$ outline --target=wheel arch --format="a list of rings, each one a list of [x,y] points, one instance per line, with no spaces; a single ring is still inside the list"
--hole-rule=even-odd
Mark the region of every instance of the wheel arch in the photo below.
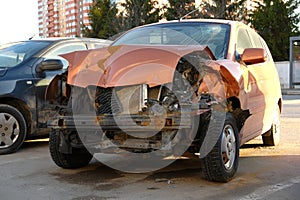
[[[0,98],[0,104],[6,104],[14,107],[18,110],[20,111],[23,116],[26,122],[27,128],[27,132],[30,133],[32,132],[32,115],[30,111],[30,109],[27,104],[23,101],[22,100],[10,97],[6,97],[4,98]]]
[[[231,110],[232,108],[234,110],[238,108],[241,108],[241,104],[239,99],[237,97],[233,96],[228,98],[227,99],[228,104],[232,104],[228,106],[231,106]],[[229,109],[230,109],[230,108],[226,108]]]
[[[227,98],[227,107],[226,111],[232,113],[237,123],[238,128],[239,132],[242,128],[245,122],[250,115],[250,114],[249,110],[242,110],[241,108],[241,104],[239,98],[235,96],[234,96]]]
[[[282,110],[282,98],[280,97],[277,104],[278,104],[280,112],[281,114]]]

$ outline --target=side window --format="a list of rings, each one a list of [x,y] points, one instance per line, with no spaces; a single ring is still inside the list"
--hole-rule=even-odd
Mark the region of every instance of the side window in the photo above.
[[[268,61],[270,58],[269,51],[267,46],[261,36],[253,30],[249,30],[249,32],[252,38],[254,45],[255,48],[264,48],[266,53],[266,54]]]
[[[241,54],[243,53],[244,49],[248,48],[252,48],[253,46],[251,42],[251,40],[248,33],[246,29],[241,28],[238,30],[237,43],[237,48],[236,48],[238,53]]]
[[[272,58],[272,56],[269,49],[267,44],[266,43],[263,39],[264,38],[260,37],[260,41],[262,45],[262,48],[264,48],[266,52],[268,60],[271,60]]]
[[[87,48],[85,44],[77,43],[68,43],[70,44],[66,44],[59,46],[56,47],[48,53],[47,54],[45,57],[45,58],[50,59],[61,59],[64,65],[63,69],[64,68],[65,70],[68,66],[68,61],[58,55],[68,53],[79,50],[86,50]]]
[[[260,40],[260,36],[253,30],[249,30],[249,32],[253,41],[255,49],[256,48],[263,48],[263,46]]]

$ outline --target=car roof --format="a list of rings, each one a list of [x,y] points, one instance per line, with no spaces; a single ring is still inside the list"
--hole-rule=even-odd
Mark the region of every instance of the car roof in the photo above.
[[[73,37],[75,38],[69,37],[51,37],[47,38],[36,38],[29,40],[26,41],[49,41],[53,42],[68,41],[75,41],[92,42],[102,42],[107,41],[106,39],[90,38],[83,38]]]
[[[216,23],[227,24],[234,25],[238,23],[239,23],[241,22],[231,20],[219,19],[180,19],[182,20],[178,20],[176,21],[185,22],[205,22]]]
[[[197,22],[213,23],[226,24],[227,24],[231,26],[236,26],[241,24],[246,26],[248,26],[243,23],[238,21],[229,20],[221,19],[180,19],[180,20],[162,21],[155,23],[144,25],[145,27],[154,25],[165,24],[180,23]],[[139,26],[142,27],[144,26]],[[138,28],[140,27],[135,27]]]
[[[27,42],[31,41],[38,42],[52,42],[50,43],[55,44],[67,41],[74,42],[79,41],[84,42],[101,43],[106,43],[110,40],[94,38],[79,38],[63,37],[52,37],[48,38],[36,38],[28,40],[24,40],[20,42]]]

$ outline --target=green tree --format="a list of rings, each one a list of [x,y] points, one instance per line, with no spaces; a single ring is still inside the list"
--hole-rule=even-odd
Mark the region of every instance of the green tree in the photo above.
[[[189,14],[186,18],[214,18],[223,19],[236,20],[240,21],[245,19],[247,15],[247,10],[245,4],[246,0],[237,0],[233,2],[230,0],[224,0],[202,1],[198,9],[195,6],[195,0],[169,0],[169,5],[165,5],[164,9],[166,11],[164,15],[167,20],[179,19],[187,14]]]
[[[195,0],[169,0],[169,4],[164,6],[165,14],[164,12],[164,17],[168,20],[180,19],[182,17],[186,15],[186,14],[190,13],[192,14],[188,16],[191,17],[195,18],[195,13],[191,13],[193,11],[196,9],[195,6]]]
[[[262,36],[268,45],[275,61],[281,61],[289,59],[289,37],[299,34],[299,30],[297,25],[300,20],[299,14],[295,14],[295,10],[298,6],[300,2],[299,0],[285,0],[287,1],[279,0],[264,0],[264,3],[259,3],[256,9],[249,16],[249,21],[254,29]]]
[[[161,18],[160,14],[160,10],[158,7],[158,2],[155,0],[126,0],[124,4],[123,2],[121,5],[124,9],[119,15],[122,19],[120,20],[119,18],[119,22],[121,22],[120,26],[122,30],[126,30],[134,27],[151,23],[158,22]]]
[[[237,0],[233,1],[229,0],[214,0],[211,2],[203,2],[200,6],[200,12],[199,17],[208,18],[216,18],[221,19],[234,20],[241,21],[246,19],[247,15],[246,0]]]
[[[116,5],[109,0],[94,0],[94,4],[91,6],[89,14],[90,24],[91,28],[90,30],[87,26],[83,28],[83,33],[85,37],[101,38],[106,39],[107,39],[116,34],[118,31],[119,26],[118,25],[117,12]]]

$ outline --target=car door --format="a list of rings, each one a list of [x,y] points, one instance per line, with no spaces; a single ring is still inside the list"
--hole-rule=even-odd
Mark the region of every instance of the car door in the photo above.
[[[59,59],[61,60],[63,64],[63,69],[61,70],[49,71],[44,71],[42,75],[38,74],[35,76],[39,77],[37,83],[35,84],[36,88],[37,110],[36,109],[37,115],[37,121],[38,127],[39,129],[48,127],[47,126],[47,121],[54,116],[56,112],[54,108],[47,102],[45,100],[45,91],[50,82],[54,76],[66,70],[67,70],[68,65],[68,61],[61,57],[59,55],[67,53],[78,50],[85,50],[87,49],[87,45],[83,42],[76,42],[72,41],[74,42],[67,42],[60,44],[56,45],[43,55],[43,60],[52,59]],[[39,130],[40,132],[44,130]]]
[[[266,44],[262,38],[252,29],[248,29],[249,34],[251,38],[255,48],[261,48],[265,49],[265,53],[266,59],[265,61],[254,65],[249,65],[249,69],[256,79],[257,81],[257,85],[259,89],[261,97],[259,100],[261,101],[259,105],[262,106],[263,111],[262,124],[262,128],[260,134],[268,131],[271,127],[272,122],[274,113],[278,104],[280,93],[278,93],[280,90],[280,83],[278,74],[274,63],[272,57]]]
[[[245,71],[247,72],[247,80],[244,81],[245,85],[244,86],[244,92],[247,100],[246,103],[246,107],[248,108],[251,115],[247,120],[241,132],[243,140],[241,143],[243,143],[243,141],[247,141],[260,134],[262,130],[263,126],[264,112],[265,112],[266,102],[265,96],[261,86],[265,78],[262,75],[266,69],[263,67],[264,63],[259,63],[251,65],[246,65]],[[236,50],[239,55],[243,55],[242,54],[246,48],[252,48],[256,47],[248,32],[247,28],[243,26],[240,26],[237,31],[237,35]]]

